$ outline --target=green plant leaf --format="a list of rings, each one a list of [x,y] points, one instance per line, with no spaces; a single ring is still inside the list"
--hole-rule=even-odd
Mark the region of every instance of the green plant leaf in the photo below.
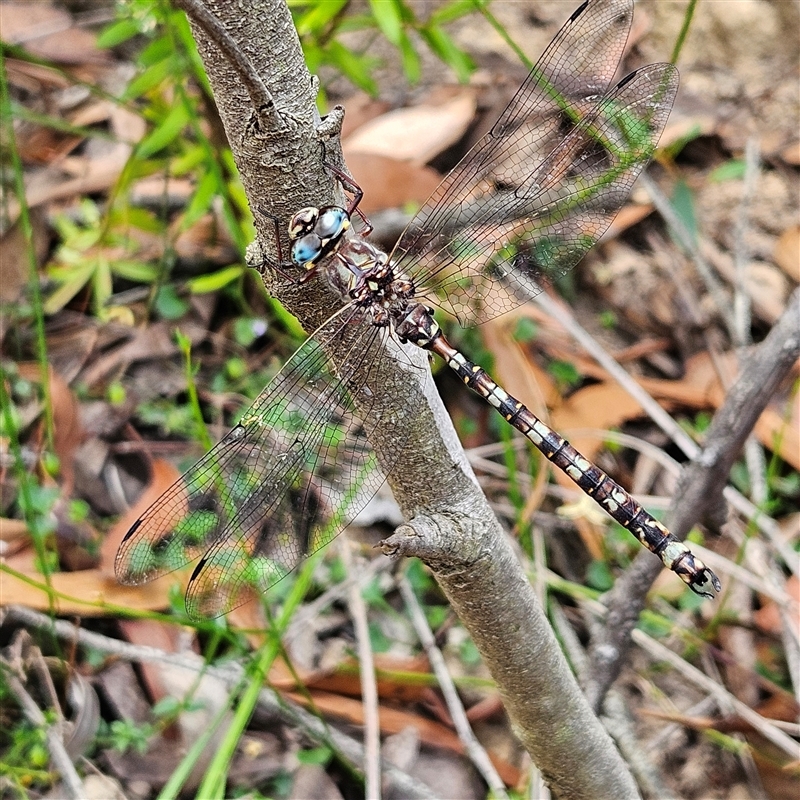
[[[377,94],[377,85],[370,75],[370,60],[366,57],[359,56],[349,50],[336,40],[331,40],[324,51],[327,61],[338,69],[357,86],[373,96]]]
[[[197,222],[208,210],[214,198],[220,190],[216,174],[209,169],[200,179],[189,203],[183,215],[181,222],[181,227],[184,231],[189,228]]]
[[[202,294],[216,291],[234,281],[238,279],[244,272],[244,268],[240,265],[233,265],[228,267],[218,270],[210,274],[197,277],[187,282],[188,287],[191,292],[195,294]]]
[[[141,158],[146,158],[162,150],[178,137],[190,119],[189,111],[183,103],[178,103],[152,132],[142,140],[137,149],[137,155]]]
[[[390,43],[400,48],[402,33],[402,20],[401,11],[397,4],[396,0],[370,0],[369,4],[374,19],[379,29]]]
[[[402,56],[403,68],[409,82],[413,84],[418,82],[421,76],[421,66],[419,57],[411,41],[404,31],[401,32],[399,47]]]
[[[697,221],[694,204],[694,200],[691,189],[685,181],[682,179],[676,183],[671,199],[671,204],[691,236],[694,243],[696,244],[698,231]]]
[[[159,272],[157,265],[149,262],[145,262],[134,260],[115,260],[112,264],[112,270],[114,274],[120,277],[134,282],[148,284],[152,283],[157,279]]]
[[[101,256],[95,260],[95,268],[93,272],[93,287],[95,307],[100,310],[106,305],[113,292],[113,284],[111,270],[108,258]]]
[[[447,24],[471,13],[475,10],[475,4],[473,0],[454,0],[437,9],[432,13],[429,19],[429,24],[438,25]]]
[[[302,37],[324,31],[329,24],[348,4],[348,0],[325,0],[325,2],[311,3],[309,10],[295,17],[295,23],[298,35]]]
[[[178,59],[172,56],[168,56],[149,67],[137,77],[133,79],[121,96],[123,102],[136,99],[163,83],[169,78],[175,74],[178,66]]]
[[[732,159],[715,168],[708,176],[709,181],[716,182],[721,182],[729,180],[739,180],[743,179],[745,173],[746,165],[744,161],[740,159]]]
[[[107,27],[99,34],[95,41],[96,45],[101,48],[110,48],[128,40],[140,33],[140,28],[137,22],[129,19],[120,19]]]
[[[90,280],[94,270],[94,264],[90,261],[78,266],[58,270],[65,275],[64,279],[59,280],[60,285],[44,302],[43,307],[45,314],[51,315],[64,308],[85,286]]]
[[[154,301],[154,306],[159,315],[164,319],[171,320],[181,319],[188,310],[189,306],[187,301],[180,297],[172,286],[167,285],[159,288]]]
[[[448,34],[438,25],[430,24],[419,31],[432,51],[446,64],[452,68],[461,82],[466,82],[469,78],[475,67],[474,63],[470,57],[458,47]]]

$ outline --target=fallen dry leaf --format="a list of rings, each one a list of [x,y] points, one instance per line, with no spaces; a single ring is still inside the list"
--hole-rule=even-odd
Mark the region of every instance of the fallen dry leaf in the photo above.
[[[380,155],[400,161],[409,161],[418,165],[424,165],[463,136],[474,116],[476,105],[475,95],[473,90],[462,88],[450,99],[434,104],[427,104],[393,110],[368,122],[359,128],[342,143],[343,150],[348,160],[353,153],[359,152]]]
[[[163,610],[169,605],[169,591],[173,583],[182,579],[180,572],[163,577],[143,586],[133,587],[123,587],[99,569],[55,573],[50,576],[50,584],[53,593],[52,606],[43,575],[35,571],[32,562],[21,578],[4,571],[0,580],[0,606],[18,604],[41,611],[52,611],[59,615],[104,616],[118,617],[121,608],[140,611]]]
[[[305,687],[357,698],[361,698],[361,684],[357,662],[350,660],[341,664],[337,673],[310,676]],[[430,690],[430,680],[418,681],[404,680],[402,676],[396,677],[378,673],[377,680],[378,695],[381,699],[403,704],[423,701]],[[408,675],[414,674],[428,679],[432,677],[427,659],[423,656],[410,657],[392,657],[387,654],[375,654],[375,666],[378,671],[402,673]]]
[[[81,423],[78,402],[67,383],[50,367],[48,375],[50,400],[53,417],[53,444],[54,450],[59,459],[60,481],[60,489],[63,496],[67,497],[71,496],[74,479],[74,454],[83,439],[84,434]],[[19,375],[34,383],[40,383],[41,379],[40,364],[28,362],[19,364]]]
[[[0,28],[3,32],[3,40],[22,45],[31,53],[43,59],[63,64],[107,63],[110,59],[109,51],[97,49],[95,36],[91,31],[75,26],[70,14],[48,2],[5,2],[0,5]]]
[[[19,540],[24,539],[28,536],[28,528],[26,523],[22,520],[2,517],[0,520],[0,541],[7,543]]]
[[[441,724],[430,720],[417,714],[381,705],[379,711],[381,734],[396,734],[411,725],[416,729],[422,742],[432,747],[442,748],[461,755],[465,754],[465,746],[454,732]],[[302,706],[312,708],[358,725],[364,725],[364,710],[362,701],[314,690],[311,694],[311,701],[304,695],[297,693],[287,693],[288,697]],[[490,752],[489,757],[506,785],[514,785],[519,780],[520,771],[511,764]]]
[[[776,244],[774,254],[775,262],[786,274],[790,278],[796,283],[800,283],[800,226],[796,225],[785,230]]]
[[[352,175],[364,192],[364,197],[360,205],[361,210],[368,214],[388,208],[402,208],[408,204],[421,205],[438,186],[441,180],[441,175],[430,167],[422,166],[373,153],[354,152],[347,155],[347,163]]]
[[[347,98],[344,108],[345,114],[342,125],[341,140],[345,140],[359,128],[374,119],[381,116],[392,109],[389,103],[373,97],[363,92],[357,92]]]
[[[800,166],[800,140],[786,145],[780,152],[780,157],[788,164],[794,166]]]
[[[753,613],[753,621],[761,631],[778,636],[782,635],[783,625],[777,604],[768,598],[762,598],[763,606]],[[786,580],[784,588],[796,604],[793,613],[794,619],[798,616],[797,612],[800,607],[800,580],[795,575],[791,575]]]

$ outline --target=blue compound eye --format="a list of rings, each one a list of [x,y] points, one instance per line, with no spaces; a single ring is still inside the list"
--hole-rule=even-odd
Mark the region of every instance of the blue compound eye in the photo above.
[[[331,206],[321,210],[319,217],[314,229],[318,236],[324,240],[338,237],[347,227],[349,221],[346,211],[339,207]]]
[[[315,233],[310,233],[297,240],[292,244],[291,255],[292,261],[297,265],[302,267],[311,262],[313,263],[321,255],[322,243],[319,237]]]

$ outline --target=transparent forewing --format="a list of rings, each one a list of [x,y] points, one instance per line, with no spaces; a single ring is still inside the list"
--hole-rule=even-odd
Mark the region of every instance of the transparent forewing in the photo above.
[[[385,480],[367,440],[378,418],[388,418],[382,406],[391,405],[391,419],[402,420],[408,412],[406,394],[374,391],[377,366],[363,374],[375,341],[387,333],[363,321],[359,310],[350,309],[329,321],[298,350],[253,404],[237,426],[148,509],[128,533],[117,554],[116,571],[121,583],[140,584],[201,557],[187,589],[187,609],[193,617],[221,615],[249,597],[246,590],[264,591],[297,566],[306,555],[328,543],[356,515]],[[382,456],[383,467],[392,463],[395,453]],[[400,435],[391,440],[402,443],[402,427],[398,425]],[[336,361],[329,359],[330,352],[338,353]]]
[[[617,149],[626,132],[610,132],[608,140],[593,133],[593,123],[607,129],[630,121],[609,108],[608,101],[617,96],[619,102],[636,102],[631,92],[651,92],[651,81],[643,75],[630,87],[609,89],[623,52],[632,16],[631,0],[590,0],[578,9],[557,35],[490,132],[453,169],[408,226],[394,250],[393,260],[413,276],[419,292],[431,294],[434,289],[447,289],[437,301],[466,324],[503,314],[539,290],[526,278],[524,290],[506,284],[505,274],[518,263],[515,246],[501,254],[509,239],[521,240],[526,248],[535,236],[546,236],[535,254],[537,278],[550,279],[573,266],[605,229],[613,216],[609,203],[612,197],[620,207],[633,180],[649,159],[674,95],[671,78],[647,98],[641,123],[650,130],[646,154],[634,163]],[[562,224],[563,208],[553,208],[553,186],[566,179],[566,186],[558,192],[562,198],[578,183],[585,189],[577,197],[589,207],[594,203],[603,210],[588,213],[587,225],[572,207],[570,213],[577,225]],[[621,166],[600,180],[601,198],[589,191],[600,163]],[[556,240],[572,257],[566,260],[561,252],[555,261],[547,260]],[[644,149],[636,142],[637,154]]]
[[[626,199],[637,177],[649,162],[666,123],[678,85],[678,71],[670,64],[655,64],[632,73],[593,106],[530,172],[510,159],[496,164],[493,189],[458,203],[457,211],[431,249],[416,256],[414,265],[408,267],[419,287],[417,295],[438,303],[456,315],[463,325],[501,315],[538,293],[542,287],[568,272],[601,237]],[[502,150],[514,151],[517,140],[509,136]]]
[[[505,171],[523,176],[532,173],[573,126],[584,110],[605,93],[612,82],[622,55],[631,24],[633,8],[632,0],[591,0],[575,11],[549,45],[490,131],[448,174],[409,225],[395,248],[395,257],[399,260],[437,251],[450,232],[454,231],[462,214],[461,205],[475,199],[482,193],[492,194],[499,165],[506,163]]]

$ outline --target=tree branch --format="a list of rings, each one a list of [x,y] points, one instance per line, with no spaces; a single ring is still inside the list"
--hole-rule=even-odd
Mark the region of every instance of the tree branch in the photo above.
[[[386,553],[419,556],[429,565],[476,644],[501,691],[516,732],[557,796],[573,798],[638,797],[636,786],[618,752],[583,697],[522,568],[470,470],[450,420],[430,380],[418,386],[394,357],[384,355],[378,377],[356,376],[377,393],[390,383],[414,394],[412,407],[418,412],[404,422],[411,431],[399,462],[390,476],[390,484],[408,522],[383,545]],[[278,136],[249,126],[253,111],[248,90],[241,85],[237,73],[197,20],[192,20],[193,29],[256,222],[258,244],[250,250],[254,265],[263,257],[275,261],[274,225],[265,212],[285,221],[300,207],[335,202],[340,191],[324,164],[322,141],[327,141],[326,154],[336,143],[337,125],[321,126],[314,105],[314,86],[302,58],[298,38],[283,0],[253,0],[245,5],[231,0],[211,0],[206,4],[262,77],[281,117],[292,122]],[[332,295],[323,280],[291,286],[266,269],[267,288],[311,331],[331,314]],[[397,427],[380,420],[372,443],[377,453],[397,451]],[[424,353],[412,356],[425,365]]]

